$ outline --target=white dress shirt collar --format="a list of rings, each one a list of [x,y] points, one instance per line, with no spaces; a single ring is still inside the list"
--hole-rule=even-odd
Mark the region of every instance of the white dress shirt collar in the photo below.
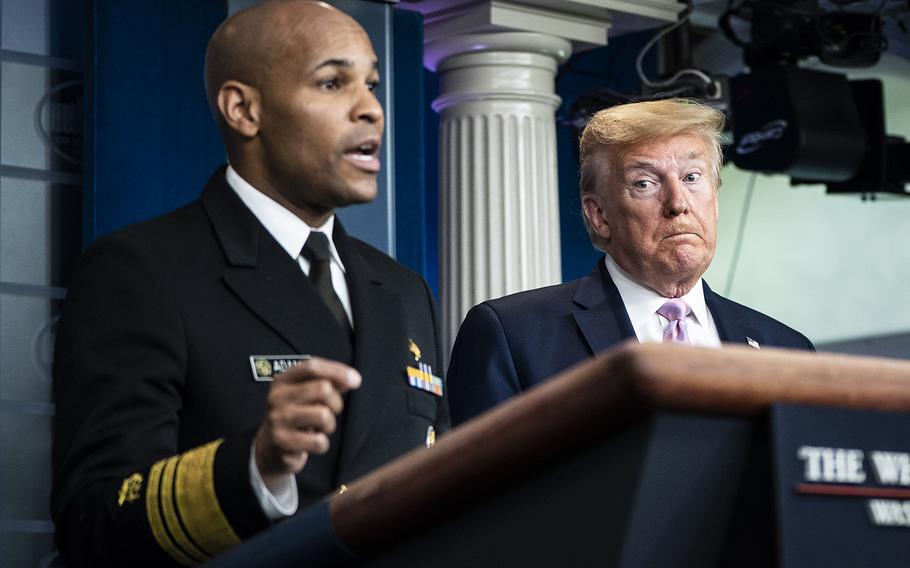
[[[668,299],[649,288],[637,282],[615,262],[610,255],[606,253],[605,258],[606,268],[619,292],[633,327],[639,340],[653,340],[652,333],[644,332],[654,320],[656,312]],[[716,335],[714,323],[709,315],[704,296],[703,282],[700,277],[696,284],[681,298],[692,308],[692,316],[697,324]]]
[[[315,230],[324,233],[328,237],[330,253],[333,261],[345,273],[345,269],[333,240],[333,235],[335,216],[333,215],[320,227],[311,227],[283,206],[255,188],[238,174],[229,164],[225,176],[228,184],[235,192],[241,200],[279,244],[292,258],[297,259],[311,231]]]

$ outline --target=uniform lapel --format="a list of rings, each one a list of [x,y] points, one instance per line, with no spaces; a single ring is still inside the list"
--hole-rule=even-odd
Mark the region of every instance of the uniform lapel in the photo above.
[[[717,329],[720,340],[724,343],[739,343],[747,345],[760,345],[765,342],[760,331],[746,324],[742,318],[734,303],[713,292],[709,287],[707,283],[703,281],[705,301]]]
[[[607,272],[602,258],[593,271],[581,279],[573,299],[577,307],[573,312],[574,318],[592,353],[595,354],[628,338],[635,337],[635,333],[618,290]]]
[[[201,199],[226,257],[226,264],[223,280],[238,298],[267,325],[291,345],[297,354],[316,354],[335,359],[344,357],[344,352],[334,340],[340,338],[345,344],[340,327],[335,338],[331,326],[313,325],[317,321],[331,321],[332,315],[298,265],[268,233],[227,184],[222,169],[217,172],[205,189]]]
[[[334,241],[344,264],[351,298],[354,323],[355,347],[355,367],[361,372],[363,379],[361,387],[351,393],[346,414],[339,466],[339,475],[343,480],[348,466],[355,461],[366,440],[368,434],[379,415],[396,401],[389,399],[400,390],[392,388],[394,380],[405,380],[404,369],[395,366],[402,359],[396,355],[407,350],[407,344],[403,342],[407,335],[403,322],[403,311],[406,307],[397,291],[390,289],[382,275],[360,254],[347,235],[340,223],[336,220]]]

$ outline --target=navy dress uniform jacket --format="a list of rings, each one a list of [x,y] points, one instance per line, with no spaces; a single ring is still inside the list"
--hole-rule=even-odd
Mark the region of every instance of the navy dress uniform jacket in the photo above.
[[[514,294],[479,304],[470,310],[460,328],[453,350],[447,374],[447,383],[453,424],[460,424],[571,366],[625,340],[636,338],[635,332],[618,291],[601,259],[591,273],[572,282]],[[814,346],[804,335],[769,317],[714,293],[705,282],[704,296],[722,342],[748,344],[749,339],[761,345],[814,350]]]
[[[58,544],[69,566],[194,564],[205,560],[269,525],[248,479],[251,443],[263,417],[269,382],[256,381],[251,356],[313,355],[352,363],[363,375],[362,387],[347,396],[345,411],[328,456],[312,456],[297,479],[301,508],[399,455],[426,443],[429,427],[439,434],[450,428],[446,399],[408,385],[407,369],[418,357],[440,376],[441,362],[434,303],[426,282],[379,251],[348,235],[337,222],[333,238],[346,269],[355,329],[354,346],[295,260],[284,251],[227,185],[222,168],[210,181],[199,200],[177,211],[99,239],[84,256],[73,277],[59,322],[54,369],[54,390],[57,408],[54,428],[52,513],[58,533]]]

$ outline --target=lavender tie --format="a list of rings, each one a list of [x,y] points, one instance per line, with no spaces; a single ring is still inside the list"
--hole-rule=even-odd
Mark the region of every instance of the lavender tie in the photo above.
[[[670,343],[680,343],[687,344],[690,342],[687,330],[686,318],[691,313],[691,309],[686,302],[681,299],[673,298],[664,303],[656,312],[669,320],[668,324],[664,330],[663,342]]]

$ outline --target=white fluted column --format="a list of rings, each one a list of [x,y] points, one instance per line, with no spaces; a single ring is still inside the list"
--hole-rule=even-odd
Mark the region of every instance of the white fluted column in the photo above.
[[[538,33],[505,32],[490,34],[468,34],[444,38],[426,45],[428,63],[440,76],[440,95],[432,105],[440,115],[440,279],[444,339],[450,347],[464,315],[474,304],[506,294],[561,282],[561,274],[555,124],[555,110],[561,101],[554,91],[554,78],[558,66],[571,53],[571,44],[563,39]]]

